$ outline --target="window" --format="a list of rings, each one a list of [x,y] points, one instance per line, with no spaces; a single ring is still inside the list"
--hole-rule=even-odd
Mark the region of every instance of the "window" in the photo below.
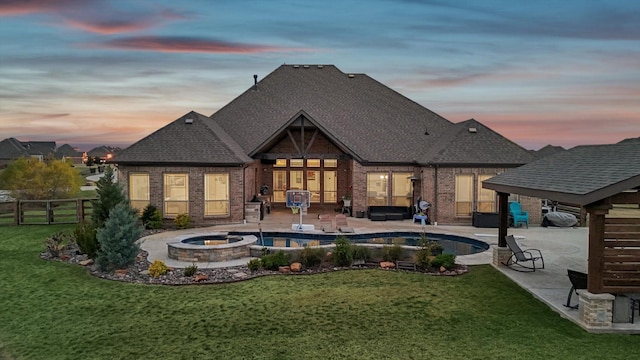
[[[300,170],[292,170],[289,172],[290,178],[289,180],[290,184],[290,190],[304,190],[303,185],[304,185],[303,181],[303,177],[304,171]]]
[[[287,182],[286,180],[287,172],[282,170],[273,171],[273,202],[286,202],[286,196]]]
[[[150,202],[149,174],[143,173],[131,173],[129,176],[129,197],[130,203],[132,208],[137,209],[140,214],[144,209]]]
[[[316,168],[320,167],[320,159],[307,159],[307,167],[312,167]]]
[[[324,159],[324,166],[325,168],[329,168],[329,167],[333,168],[337,167],[337,159]]]
[[[180,214],[187,213],[188,215],[189,210],[188,203],[189,199],[188,184],[188,174],[164,174],[164,215],[167,217],[174,217]]]
[[[494,190],[482,188],[482,181],[487,180],[495,175],[478,175],[478,196],[477,211],[482,212],[496,212],[496,193]]]
[[[394,172],[392,175],[392,206],[410,206],[412,201],[412,186],[410,178],[413,174],[411,173],[407,173]]]
[[[303,167],[304,165],[304,160],[302,159],[291,159],[290,162],[290,167]]]
[[[226,173],[219,173],[215,174],[205,174],[204,191],[204,216],[227,216],[230,214],[229,193],[229,175]]]
[[[313,203],[320,203],[320,171],[316,170],[307,170],[306,172],[307,178],[306,180],[307,184],[306,190],[310,191],[311,198],[310,201]]]
[[[469,174],[470,175],[455,175],[455,216],[459,216],[463,217],[467,216],[471,216],[472,212],[473,190],[473,175]]]
[[[367,203],[369,206],[382,205],[388,205],[387,198],[388,200],[388,192],[387,187],[388,173],[367,173]]]
[[[337,188],[336,171],[324,171],[324,203],[337,203]]]
[[[285,159],[276,159],[276,163],[272,166],[277,167],[286,167],[287,165],[287,160]]]

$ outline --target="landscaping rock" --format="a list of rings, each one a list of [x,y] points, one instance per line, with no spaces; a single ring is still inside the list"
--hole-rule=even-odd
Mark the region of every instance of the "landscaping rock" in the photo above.
[[[295,262],[290,265],[290,270],[293,272],[300,272],[302,269],[302,264],[299,262]]]
[[[94,263],[93,259],[86,259],[88,260],[83,260],[78,263],[82,266],[88,266],[93,264]]]
[[[380,267],[384,269],[390,269],[395,268],[395,264],[393,262],[383,261],[384,262],[380,262]]]
[[[195,274],[194,281],[197,282],[201,282],[207,280],[208,280],[209,277],[205,274],[197,274],[196,276]]]
[[[279,268],[279,272],[282,273],[290,273],[291,271],[291,270],[290,266],[280,266]]]

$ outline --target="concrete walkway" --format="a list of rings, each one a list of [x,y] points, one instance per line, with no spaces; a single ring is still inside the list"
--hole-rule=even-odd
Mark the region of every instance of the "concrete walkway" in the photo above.
[[[545,269],[530,273],[518,272],[504,266],[495,267],[502,273],[562,316],[585,328],[579,319],[579,311],[564,306],[571,284],[567,275],[567,269],[587,272],[588,228],[562,228],[531,226],[527,228],[509,228],[509,234],[514,235],[523,249],[535,248],[541,250],[545,261]],[[155,234],[142,239],[141,247],[148,252],[150,262],[158,259],[173,267],[186,267],[192,263],[168,259],[166,242],[172,240],[177,236],[189,234],[198,235],[214,232],[237,231],[258,232],[260,227],[265,232],[279,231],[291,233],[291,225],[299,223],[299,215],[294,215],[289,212],[270,213],[266,215],[262,223],[233,224],[202,228],[198,228]],[[484,241],[493,247],[498,246],[497,229],[466,226],[421,225],[410,220],[396,221],[371,221],[365,218],[356,218],[348,217],[349,227],[353,227],[356,233],[370,233],[390,231],[425,231],[429,233],[454,234]],[[491,249],[482,253],[457,257],[456,261],[461,264],[469,265],[492,264],[493,253]],[[625,323],[614,323],[611,329],[604,329],[598,332],[631,333],[640,334],[640,317],[637,313],[635,324]],[[246,264],[249,259],[242,259],[228,263],[198,263],[200,268],[236,266]],[[304,232],[323,234],[316,214],[310,214],[303,217],[303,223],[315,225],[316,230]],[[575,294],[572,299],[572,304],[577,304],[578,298]]]

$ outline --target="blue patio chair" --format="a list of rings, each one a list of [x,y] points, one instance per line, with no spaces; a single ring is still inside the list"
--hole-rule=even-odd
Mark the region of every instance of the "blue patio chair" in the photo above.
[[[509,215],[513,221],[513,226],[518,227],[524,224],[528,229],[528,222],[529,216],[527,211],[523,211],[519,202],[511,201],[513,202],[509,202]]]

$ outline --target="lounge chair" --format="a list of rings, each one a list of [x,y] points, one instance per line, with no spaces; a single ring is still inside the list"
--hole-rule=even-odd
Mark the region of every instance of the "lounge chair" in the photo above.
[[[324,232],[330,233],[334,233],[336,232],[336,228],[333,223],[333,218],[331,215],[321,214],[319,216],[321,228]]]
[[[564,306],[574,309],[578,309],[578,304],[571,306],[571,300],[573,293],[579,294],[577,290],[583,289],[587,289],[588,281],[588,274],[577,271],[568,269],[567,271],[568,273],[569,279],[572,285],[568,295],[566,304]]]
[[[354,232],[353,228],[348,225],[346,215],[342,214],[336,214],[335,218],[336,222],[336,228],[341,232],[348,233],[352,233]]]
[[[509,215],[513,222],[513,227],[518,227],[524,224],[528,229],[528,223],[529,215],[527,211],[522,211],[521,204],[518,202],[513,201],[509,203]]]
[[[504,265],[512,268],[513,270],[525,272],[533,272],[537,269],[544,269],[544,261],[540,250],[536,249],[532,249],[522,250],[516,241],[514,235],[508,235],[506,238],[507,245],[512,252],[512,255]],[[542,266],[536,266],[536,262],[540,262]],[[512,267],[516,265],[519,267]]]

